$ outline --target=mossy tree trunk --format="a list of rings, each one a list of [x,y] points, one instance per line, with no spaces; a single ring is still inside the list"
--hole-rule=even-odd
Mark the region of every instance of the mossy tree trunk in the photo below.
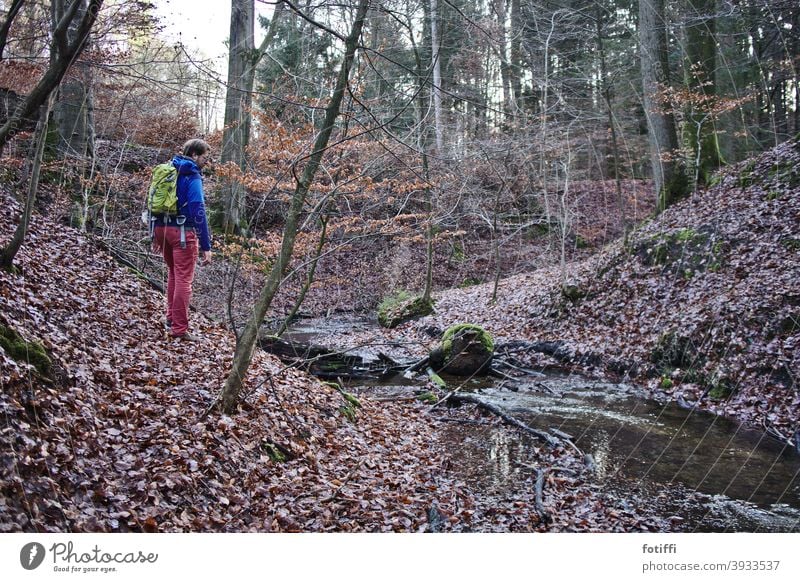
[[[662,211],[684,196],[688,190],[688,182],[680,156],[675,119],[669,104],[663,99],[663,91],[669,84],[668,50],[664,0],[639,0],[639,38],[640,60],[645,115],[647,119],[653,177],[658,198],[658,210]]]
[[[350,72],[369,5],[369,0],[360,0],[352,28],[345,41],[345,54],[332,97],[326,109],[323,126],[314,143],[313,151],[297,184],[290,206],[285,225],[280,253],[269,274],[266,282],[253,309],[252,314],[238,340],[232,370],[227,379],[221,395],[222,411],[230,415],[236,411],[244,379],[251,362],[258,337],[258,333],[270,304],[276,293],[291,258],[297,233],[299,216],[305,202],[306,197],[332,133],[348,83]]]
[[[695,188],[706,185],[712,173],[723,165],[715,123],[714,103],[716,94],[716,62],[717,50],[715,34],[715,16],[716,0],[694,0],[689,17],[689,24],[685,26],[686,36],[685,81],[690,91],[695,95],[694,104],[690,106],[684,133],[693,157]]]

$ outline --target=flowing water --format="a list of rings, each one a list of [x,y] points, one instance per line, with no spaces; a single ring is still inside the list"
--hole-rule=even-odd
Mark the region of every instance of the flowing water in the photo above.
[[[596,481],[624,498],[627,493],[657,492],[673,486],[699,493],[700,502],[682,503],[675,501],[673,512],[695,531],[800,531],[800,453],[763,432],[700,410],[687,410],[676,405],[643,398],[634,386],[585,379],[577,376],[548,375],[518,379],[510,389],[506,383],[489,379],[469,382],[464,388],[536,429],[567,433],[579,448],[593,457]],[[517,467],[531,458],[531,448],[539,445],[525,436],[489,426],[454,425],[446,429],[447,437],[459,451],[458,470],[462,476],[479,484],[491,483],[494,488],[512,487],[520,477]],[[360,381],[348,389],[367,395],[411,394],[415,384],[399,376],[388,380],[371,382]],[[306,326],[303,339],[313,338]]]

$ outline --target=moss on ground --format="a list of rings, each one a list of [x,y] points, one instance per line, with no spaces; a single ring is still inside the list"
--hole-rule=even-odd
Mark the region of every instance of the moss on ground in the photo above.
[[[439,400],[437,396],[431,392],[427,391],[417,395],[417,400],[427,404],[435,404]]]
[[[4,325],[0,324],[0,345],[10,357],[17,361],[28,363],[34,367],[41,376],[48,379],[52,379],[52,370],[53,366],[52,361],[43,345],[39,342],[35,341],[31,342],[26,341],[20,334],[13,329]]]
[[[701,272],[707,271],[716,272],[722,268],[729,245],[724,241],[719,239],[713,228],[706,226],[699,229],[687,228],[681,228],[668,233],[661,234],[640,240],[633,245],[633,250],[639,259],[645,265],[662,267],[664,270],[688,279]]]

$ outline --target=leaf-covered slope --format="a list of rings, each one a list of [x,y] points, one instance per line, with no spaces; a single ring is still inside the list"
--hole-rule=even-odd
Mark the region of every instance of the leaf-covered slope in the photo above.
[[[436,448],[428,449],[423,436],[431,428],[414,407],[396,409],[364,403],[357,426],[346,421],[340,409],[345,402],[337,391],[291,369],[275,375],[281,364],[262,353],[256,356],[243,410],[233,418],[207,412],[229,368],[235,344],[230,334],[197,315],[191,316],[202,339],[198,344],[169,341],[162,328],[161,296],[119,266],[84,236],[36,217],[31,234],[18,257],[21,276],[0,272],[0,323],[17,330],[25,339],[41,341],[50,353],[56,370],[49,382],[36,375],[31,366],[0,349],[0,490],[0,531],[110,531],[383,530],[420,528],[441,481],[433,471],[443,463]],[[342,508],[329,501],[350,473],[349,487],[363,491],[360,505]],[[17,207],[4,195],[0,240],[7,241]],[[276,453],[289,457],[287,462],[275,462]]]
[[[39,375],[18,350],[0,349],[0,531],[420,531],[428,528],[428,509],[437,506],[443,531],[663,531],[671,527],[646,498],[635,513],[630,499],[623,501],[593,487],[572,449],[536,450],[530,461],[543,467],[556,466],[574,476],[549,475],[545,501],[554,521],[545,525],[537,508],[529,468],[514,490],[476,490],[448,472],[460,453],[449,445],[453,425],[430,415],[422,404],[362,401],[352,423],[343,409],[348,402],[335,390],[298,371],[282,369],[278,361],[260,352],[255,355],[241,412],[230,418],[210,409],[231,362],[235,342],[228,331],[193,313],[193,328],[202,338],[197,344],[168,341],[162,328],[161,296],[99,249],[95,241],[36,215],[30,235],[16,259],[22,274],[0,273],[0,324],[16,331],[28,343],[41,342],[53,360],[49,379]],[[19,208],[10,196],[0,192],[0,245],[10,237]],[[471,414],[469,409],[446,414],[445,421]]]
[[[438,299],[436,315],[407,326],[405,333],[419,340],[432,325],[441,329],[461,320],[479,324],[499,338],[562,341],[560,352],[584,370],[620,372],[688,401],[701,399],[702,405],[776,430],[787,438],[800,428],[800,234],[800,147],[795,140],[724,172],[715,186],[676,205],[631,235],[627,244],[618,242],[586,261],[566,266],[567,283],[574,287],[571,300],[562,291],[562,271],[556,267],[506,279],[501,283],[498,303],[490,304],[491,285],[448,291]]]

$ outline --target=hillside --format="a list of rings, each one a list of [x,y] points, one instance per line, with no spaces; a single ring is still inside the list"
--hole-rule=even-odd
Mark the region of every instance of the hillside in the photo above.
[[[459,449],[453,447],[453,423],[498,423],[469,407],[430,414],[423,403],[363,401],[354,409],[338,391],[259,352],[255,359],[241,411],[232,418],[218,414],[213,405],[231,362],[235,342],[230,332],[198,312],[192,316],[203,340],[197,345],[169,342],[161,328],[161,295],[105,253],[105,243],[37,215],[17,261],[20,274],[0,273],[0,320],[6,340],[0,353],[2,423],[0,529],[8,531],[430,531],[432,507],[445,519],[434,527],[446,531],[669,531],[682,529],[658,500],[681,499],[696,504],[694,493],[660,491],[622,500],[596,486],[572,450],[535,448],[534,465],[567,471],[548,476],[545,503],[554,520],[547,524],[537,509],[531,472],[510,492],[466,484],[452,468],[459,463]],[[627,378],[657,396],[731,416],[765,428],[784,441],[798,432],[800,352],[800,262],[796,259],[800,244],[800,151],[796,140],[721,173],[716,185],[691,197],[590,258],[559,267],[547,267],[501,280],[497,302],[490,303],[492,285],[480,285],[438,293],[435,314],[383,334],[416,355],[435,343],[444,327],[461,320],[482,324],[495,335],[506,354],[529,366]],[[0,243],[9,238],[20,207],[4,192]],[[376,340],[372,331],[368,336],[350,333],[327,338],[336,347]]]
[[[581,459],[570,450],[536,448],[528,463],[561,471],[548,475],[544,503],[553,520],[548,524],[536,508],[533,472],[520,480],[513,493],[474,489],[452,475],[460,452],[444,436],[456,421],[474,423],[479,415],[469,407],[433,415],[424,404],[361,401],[361,407],[346,409],[347,401],[338,391],[261,353],[256,355],[240,413],[228,418],[212,408],[231,361],[235,342],[230,333],[196,313],[192,318],[202,339],[196,344],[169,342],[162,329],[161,298],[146,282],[116,264],[95,240],[37,215],[17,261],[21,274],[0,273],[0,324],[8,341],[0,351],[0,531],[58,532],[107,531],[426,531],[448,531],[664,531],[672,527],[650,498],[620,499],[591,485]],[[8,239],[20,207],[5,192],[0,217],[0,244]],[[479,424],[498,427],[498,420],[486,417]]]
[[[611,244],[591,258],[565,266],[567,292],[562,291],[562,270],[554,266],[502,280],[497,303],[491,303],[492,285],[451,290],[438,295],[436,314],[386,333],[386,337],[429,346],[436,338],[436,333],[456,322],[471,322],[483,325],[503,342],[525,340],[530,345],[515,348],[514,355],[533,366],[557,365],[584,373],[625,377],[647,387],[654,395],[674,399],[686,406],[696,405],[761,426],[783,440],[800,440],[800,227],[800,144],[794,139],[750,161],[723,170],[714,186],[699,192],[637,229],[626,241]]]

